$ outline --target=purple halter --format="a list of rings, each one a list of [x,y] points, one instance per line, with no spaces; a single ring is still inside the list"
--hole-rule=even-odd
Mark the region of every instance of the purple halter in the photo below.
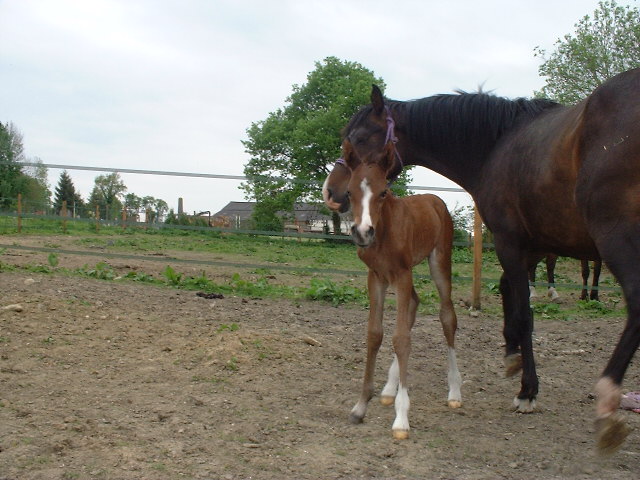
[[[385,106],[387,129],[385,141],[385,145],[391,141],[394,145],[398,142],[398,138],[395,135],[395,122],[392,117],[389,107]],[[398,148],[394,148],[395,155],[402,169],[404,166],[402,159],[397,149]],[[341,165],[346,166],[346,161],[342,158],[336,159],[335,165]]]

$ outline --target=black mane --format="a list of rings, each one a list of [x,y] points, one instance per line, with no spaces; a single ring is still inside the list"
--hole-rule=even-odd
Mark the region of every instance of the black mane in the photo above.
[[[418,144],[428,146],[435,152],[442,149],[450,150],[453,145],[459,145],[468,155],[470,146],[484,152],[490,150],[504,133],[518,124],[532,119],[546,110],[558,107],[557,103],[544,99],[528,99],[520,98],[512,100],[484,93],[464,93],[446,94],[429,97],[405,103],[405,117],[409,138]],[[389,106],[398,105],[403,102],[391,102]]]
[[[442,94],[411,101],[402,101],[386,100],[393,116],[404,126],[404,130],[414,144],[426,147],[433,153],[442,153],[466,156],[468,161],[470,156],[486,155],[495,145],[498,139],[507,131],[520,123],[534,118],[545,111],[559,107],[558,103],[544,99],[530,99],[520,98],[512,100],[485,93],[470,93],[460,92],[456,94]],[[361,122],[365,120],[372,111],[373,107],[369,105],[359,110],[351,119],[343,131],[345,137]]]

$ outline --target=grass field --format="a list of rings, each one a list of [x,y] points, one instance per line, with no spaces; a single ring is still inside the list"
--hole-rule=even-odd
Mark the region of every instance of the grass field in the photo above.
[[[304,299],[367,307],[366,268],[357,257],[355,246],[347,240],[228,233],[211,230],[152,228],[127,228],[103,226],[98,230],[89,222],[67,221],[66,234],[61,234],[61,221],[25,219],[21,235],[16,233],[16,218],[0,217],[0,256],[0,269],[20,268],[42,273],[89,276],[109,281],[147,282],[174,288],[201,290],[206,293],[234,294],[255,297],[285,297],[296,301]],[[575,318],[609,315],[620,316],[624,314],[624,306],[616,283],[605,268],[601,277],[602,302],[578,302],[580,278],[580,264],[576,260],[560,258],[556,268],[556,280],[560,293],[568,299],[560,305],[543,300],[532,305],[537,318]],[[482,309],[488,313],[501,314],[498,287],[501,270],[494,252],[489,249],[483,253],[482,272]],[[470,248],[454,247],[453,258],[454,303],[461,303],[470,299],[473,258]],[[437,294],[429,279],[428,266],[424,263],[415,268],[416,288],[421,299],[421,313],[436,314],[439,307]],[[4,254],[12,247],[20,248],[25,242],[40,245],[43,255],[25,264],[13,265]],[[147,259],[156,256],[163,264],[161,269],[145,267],[121,271],[112,264],[114,258]],[[105,259],[83,263],[63,261],[75,252],[87,252],[101,252]],[[538,281],[542,283],[544,265],[538,267]],[[202,273],[193,274],[194,265],[202,265]],[[546,289],[539,285],[538,292],[542,295]],[[215,275],[207,273],[207,269],[223,274]]]

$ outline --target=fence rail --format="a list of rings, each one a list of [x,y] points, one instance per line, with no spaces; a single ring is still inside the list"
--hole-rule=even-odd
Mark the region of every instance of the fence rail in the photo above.
[[[15,228],[18,234],[31,222],[41,221],[60,222],[61,232],[66,233],[69,225],[84,225],[85,232],[94,229],[97,233],[101,228],[116,227],[126,230],[128,228],[171,230],[189,230],[254,235],[264,235],[282,237],[294,237],[298,239],[335,240],[351,241],[349,236],[323,233],[312,233],[297,231],[269,231],[241,228],[228,228],[224,227],[168,224],[156,220],[141,222],[129,216],[126,209],[109,219],[109,212],[105,212],[104,220],[100,211],[91,212],[85,211],[85,219],[67,215],[67,205],[63,206],[62,215],[55,215],[51,208],[34,209],[33,205],[25,211],[20,194],[15,211],[0,212],[0,218],[15,219]],[[41,166],[57,169],[167,176],[205,178],[219,180],[252,180],[269,179],[299,183],[320,185],[320,182],[301,179],[287,179],[280,177],[252,177],[218,174],[101,167],[23,162],[23,166]],[[493,248],[493,244],[482,242],[482,221],[476,209],[472,241],[455,241],[454,246],[472,247],[474,258],[473,277],[458,277],[457,281],[472,281],[472,306],[478,310],[481,306],[480,299],[483,249]],[[96,252],[88,252],[37,247],[13,244],[9,245],[0,244],[0,248],[6,248],[76,255],[96,255]],[[171,259],[176,262],[208,264],[222,266],[239,266],[251,268],[273,268],[274,265],[243,264],[216,261],[212,262],[177,259]],[[276,268],[283,270],[295,270],[354,275],[360,275],[364,272],[329,269],[307,269],[281,265]],[[408,190],[461,193],[465,191],[460,188],[409,185]],[[103,257],[132,258],[149,260],[153,258],[147,256],[118,254],[101,252]],[[572,284],[555,284],[560,287],[580,289],[582,285]],[[600,286],[600,290],[613,290],[620,291],[619,287]],[[0,234],[7,233],[11,228],[4,228],[0,220]],[[544,282],[534,282],[533,285],[549,285]],[[490,283],[499,280],[485,280]]]

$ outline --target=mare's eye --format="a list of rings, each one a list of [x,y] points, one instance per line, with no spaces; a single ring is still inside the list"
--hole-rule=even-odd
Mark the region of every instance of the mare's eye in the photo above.
[[[350,191],[347,191],[345,195],[346,195],[346,196],[348,199],[351,195]]]

